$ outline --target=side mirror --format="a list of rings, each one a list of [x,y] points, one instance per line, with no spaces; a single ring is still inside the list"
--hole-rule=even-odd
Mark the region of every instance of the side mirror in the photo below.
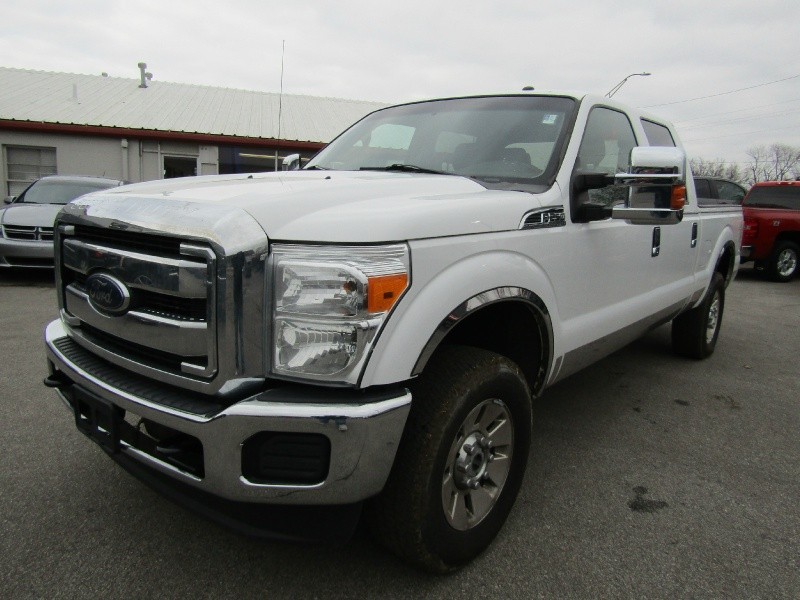
[[[615,183],[629,188],[627,200],[624,207],[613,207],[611,218],[625,220],[633,224],[652,225],[675,224],[682,220],[686,196],[685,176],[686,172],[686,156],[682,150],[672,147],[636,147],[631,152],[629,172],[615,174]]]
[[[300,154],[295,153],[287,156],[283,159],[282,164],[282,171],[291,171],[298,170],[300,166]]]
[[[5,196],[4,203],[7,204],[11,204],[16,198],[16,196],[11,195],[6,197]]]

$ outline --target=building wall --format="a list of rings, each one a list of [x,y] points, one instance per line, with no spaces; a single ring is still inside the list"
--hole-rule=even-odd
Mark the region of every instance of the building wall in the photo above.
[[[196,160],[195,174],[217,174],[219,170],[218,147],[214,145],[203,145],[170,141],[145,141],[107,137],[21,132],[0,130],[0,182],[2,186],[2,198],[8,193],[7,146],[49,148],[55,148],[57,175],[85,175],[111,178],[134,182],[159,179],[164,176],[164,157],[180,157]]]
[[[55,148],[57,174],[103,176],[111,178],[122,179],[122,154],[119,140],[104,138],[82,138],[70,136],[17,132],[2,130],[0,134],[0,146],[2,146],[2,160],[0,160],[0,180],[3,186],[3,196],[7,190],[7,146]]]
[[[229,141],[195,139],[188,141],[171,139],[168,132],[162,140],[151,134],[144,139],[115,137],[103,135],[76,133],[52,133],[45,131],[23,131],[0,127],[0,199],[9,194],[8,147],[55,149],[56,174],[108,177],[133,183],[175,176],[247,173],[280,170],[283,158],[297,152],[301,157],[301,165],[305,165],[324,144],[307,142],[256,142],[231,137]],[[24,181],[33,181],[37,176],[28,175],[23,179],[16,178],[13,194],[18,194],[25,186]],[[25,156],[50,154],[25,152]]]
[[[136,180],[132,175],[130,181],[144,181],[164,178],[164,174],[165,159],[174,158],[193,159],[195,163],[194,175],[213,175],[218,173],[218,147],[214,146],[170,141],[135,141],[129,143],[128,156],[130,167],[130,173],[135,174]]]

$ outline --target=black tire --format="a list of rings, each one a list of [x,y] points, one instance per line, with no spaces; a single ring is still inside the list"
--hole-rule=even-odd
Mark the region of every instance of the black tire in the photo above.
[[[767,270],[769,277],[775,281],[782,282],[787,282],[793,279],[798,270],[798,260],[800,256],[800,248],[797,244],[787,241],[782,241],[777,243],[769,260]]]
[[[672,323],[672,342],[673,350],[679,355],[696,359],[704,359],[711,355],[714,351],[721,327],[725,300],[725,281],[721,273],[715,272],[708,289],[700,305],[676,317]]]
[[[523,375],[515,363],[495,353],[475,348],[454,346],[445,348],[432,358],[422,375],[410,385],[413,397],[411,410],[389,480],[383,492],[366,507],[367,519],[374,536],[384,545],[403,559],[432,572],[443,573],[456,569],[482,552],[499,532],[515,501],[526,468],[531,436],[531,394]],[[452,511],[445,510],[445,497]]]

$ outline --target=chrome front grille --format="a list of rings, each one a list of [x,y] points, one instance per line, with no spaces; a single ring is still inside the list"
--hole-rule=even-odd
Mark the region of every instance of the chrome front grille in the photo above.
[[[3,225],[3,231],[4,235],[7,239],[11,239],[25,241],[53,241],[53,227],[26,226],[16,225]]]
[[[106,229],[81,225],[75,225],[74,232],[76,237],[90,243],[115,247],[122,247],[130,251],[135,251],[155,256],[178,256],[180,252],[181,239],[175,237],[150,233],[145,235],[135,232],[112,228]]]
[[[68,203],[59,214],[55,232],[55,270],[62,324],[68,337],[85,351],[137,378],[144,378],[167,386],[227,401],[244,396],[263,385],[269,362],[265,341],[269,336],[266,318],[268,238],[259,222],[241,208],[214,202],[200,203],[171,197],[168,193],[155,195],[128,193],[118,192],[91,195]],[[102,382],[105,370],[89,374]],[[189,187],[203,178],[185,178]]]
[[[155,372],[169,377],[211,379],[217,374],[216,295],[216,256],[209,246],[164,236],[124,232],[79,226],[67,230],[60,243],[60,284],[65,321],[71,326],[74,340],[113,363],[141,372]],[[124,312],[108,312],[94,297],[87,280],[98,274],[108,275],[123,286],[131,298]]]

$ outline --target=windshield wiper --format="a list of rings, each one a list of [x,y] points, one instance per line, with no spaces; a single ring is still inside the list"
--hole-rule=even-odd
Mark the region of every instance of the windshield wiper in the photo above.
[[[302,170],[330,170],[330,169],[326,167],[322,167],[317,165],[313,165],[313,166],[306,167]]]
[[[418,173],[437,174],[448,175],[453,174],[441,171],[409,164],[397,163],[382,167],[362,167],[358,170],[367,171],[388,171],[409,172]]]

